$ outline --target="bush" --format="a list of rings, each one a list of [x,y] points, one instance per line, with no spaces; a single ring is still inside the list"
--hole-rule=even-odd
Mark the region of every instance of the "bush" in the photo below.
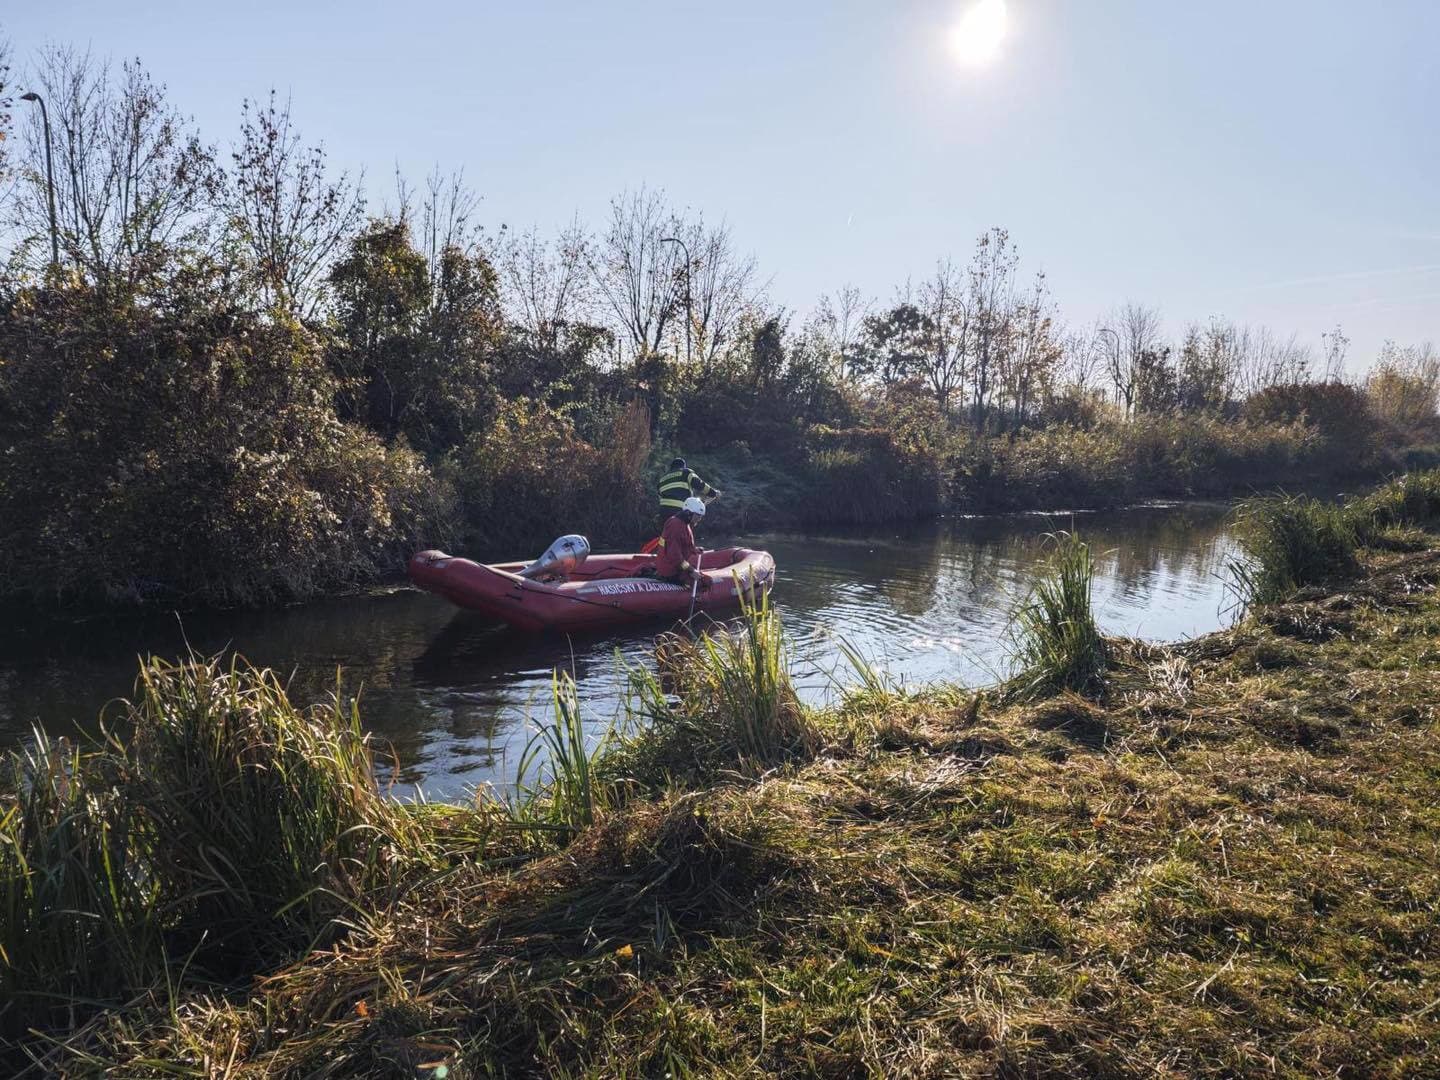
[[[18,293],[0,309],[0,598],[247,603],[311,596],[371,578],[398,565],[418,532],[442,527],[445,500],[419,459],[403,447],[388,450],[374,435],[336,419],[331,403],[335,387],[313,335],[298,325],[180,301],[163,309],[78,286]]]
[[[943,508],[943,457],[937,435],[945,430],[939,414],[927,403],[917,403],[876,416],[877,426],[839,430],[821,426],[810,430],[805,470],[807,493],[803,513],[808,520],[841,523],[871,523],[933,516]]]
[[[1212,416],[1142,416],[1128,422],[1109,422],[1085,429],[1058,425],[1005,438],[967,441],[958,445],[951,456],[956,501],[994,508],[1070,507],[1122,501],[1160,495],[1222,495],[1237,489],[1252,489],[1288,479],[1308,460],[1317,441],[1314,433],[1299,423],[1228,423]]]
[[[580,438],[567,416],[543,404],[521,400],[502,405],[491,428],[474,436],[442,462],[441,474],[457,493],[461,540],[465,552],[473,557],[511,559],[536,554],[559,534],[582,532],[595,543],[635,544],[653,520],[653,497],[642,471],[649,448],[649,422],[644,406],[636,401],[614,415],[609,446],[597,447]]]
[[[1365,393],[1355,387],[1334,381],[1320,383],[1296,383],[1270,387],[1250,396],[1243,405],[1242,416],[1255,423],[1303,423],[1314,429],[1320,440],[1311,457],[1313,463],[1330,472],[1357,473],[1373,466],[1378,446],[1376,435],[1377,424]]]

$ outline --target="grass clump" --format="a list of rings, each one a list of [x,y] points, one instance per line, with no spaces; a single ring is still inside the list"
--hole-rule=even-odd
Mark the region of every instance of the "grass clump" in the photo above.
[[[208,954],[274,952],[308,944],[322,934],[353,900],[384,880],[397,849],[403,849],[410,821],[377,785],[372,748],[360,725],[358,708],[336,693],[328,705],[306,710],[295,707],[274,672],[216,659],[172,663],[152,659],[142,667],[135,700],[127,704],[120,724],[132,737],[112,746],[118,786],[152,838],[149,865],[176,919]]]
[[[661,636],[656,645],[657,672],[644,667],[630,667],[629,720],[634,729],[616,762],[644,787],[657,787],[673,780],[703,778],[728,769],[752,776],[778,765],[808,757],[819,747],[819,732],[798,697],[789,673],[789,656],[781,621],[765,595],[748,599],[743,596],[740,626],[733,630],[718,626],[694,639],[677,633]]]
[[[1301,587],[1317,585],[1354,574],[1359,566],[1355,555],[1361,539],[1353,517],[1341,506],[1312,497],[1283,495],[1250,499],[1238,505],[1234,518],[1235,533],[1245,557],[1231,562],[1232,585],[1241,608],[1283,601]]]
[[[1092,695],[1102,687],[1110,651],[1096,621],[1092,605],[1093,564],[1090,548],[1075,532],[1060,532],[1049,537],[1054,549],[1027,599],[1016,611],[1013,629],[1013,661],[1017,670],[1007,686],[1010,697],[1023,700],[1065,691]]]
[[[557,670],[552,677],[553,722],[541,724],[526,746],[518,764],[515,796],[507,805],[509,822],[519,827],[573,833],[593,824],[599,813],[614,801],[610,787],[597,774],[611,743],[611,730],[604,731],[594,746],[588,748],[573,676]]]
[[[1380,546],[1403,550],[1426,546],[1422,536],[1414,531],[1440,521],[1440,474],[1440,470],[1407,474],[1365,495],[1337,503],[1304,496],[1279,495],[1254,498],[1241,503],[1234,513],[1235,532],[1245,557],[1231,562],[1232,587],[1240,609],[1282,602],[1304,587],[1321,585],[1356,574],[1361,566],[1356,556],[1359,548]]]
[[[344,917],[364,907],[418,851],[416,817],[382,793],[375,778],[373,755],[352,702],[298,710],[275,675],[238,661],[199,660],[174,663],[151,659],[142,665],[134,700],[124,703],[104,743],[76,748],[39,736],[28,750],[8,755],[0,816],[0,1030],[12,1032],[72,1024],[92,1010],[156,988],[183,971],[191,978],[224,979],[251,972],[336,935]]]
[[[8,756],[0,801],[0,1034],[74,1023],[96,1001],[114,1001],[157,978],[164,969],[156,913],[160,896],[153,877],[141,868],[150,850],[129,806],[78,747],[37,734],[31,748]]]

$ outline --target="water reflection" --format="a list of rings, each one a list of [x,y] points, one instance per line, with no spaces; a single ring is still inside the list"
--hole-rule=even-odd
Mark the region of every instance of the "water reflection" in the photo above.
[[[515,635],[426,595],[403,591],[265,612],[115,619],[0,631],[0,739],[15,739],[36,722],[57,733],[92,719],[106,700],[131,690],[137,655],[233,650],[290,675],[292,691],[300,700],[318,700],[334,689],[338,672],[347,687],[362,686],[362,714],[378,738],[392,744],[403,783],[421,782],[435,796],[456,794],[467,785],[509,777],[525,738],[526,713],[548,709],[550,675],[556,666],[573,669],[588,716],[599,725],[618,712],[623,692],[616,656],[633,663],[647,660],[653,632],[534,639]],[[797,680],[808,700],[825,700],[845,676],[837,638],[844,638],[897,679],[913,684],[937,679],[988,682],[1002,672],[1009,612],[1027,588],[1049,532],[1078,525],[1096,551],[1096,603],[1106,629],[1156,639],[1175,639],[1219,626],[1224,564],[1232,552],[1220,505],[1185,505],[1100,514],[961,519],[925,526],[812,537],[769,535],[744,538],[775,553],[781,576],[775,597],[795,647]]]

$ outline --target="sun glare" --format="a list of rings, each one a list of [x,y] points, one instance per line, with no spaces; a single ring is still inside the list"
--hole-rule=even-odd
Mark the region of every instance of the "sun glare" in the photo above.
[[[998,55],[1007,33],[1008,15],[1005,0],[977,0],[963,14],[952,32],[951,43],[956,58],[965,66],[978,67],[991,63]]]

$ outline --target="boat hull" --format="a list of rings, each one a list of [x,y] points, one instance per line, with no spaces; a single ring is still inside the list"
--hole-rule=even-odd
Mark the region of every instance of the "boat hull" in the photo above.
[[[531,631],[590,629],[686,617],[691,607],[691,588],[637,575],[656,564],[654,554],[592,555],[564,581],[547,582],[518,576],[526,563],[485,565],[434,550],[417,553],[409,562],[408,575],[415,585],[467,609],[481,612],[520,629]],[[698,612],[738,607],[742,596],[767,593],[775,581],[775,562],[768,552],[734,548],[705,552],[700,566],[711,587],[695,591],[694,609]]]

